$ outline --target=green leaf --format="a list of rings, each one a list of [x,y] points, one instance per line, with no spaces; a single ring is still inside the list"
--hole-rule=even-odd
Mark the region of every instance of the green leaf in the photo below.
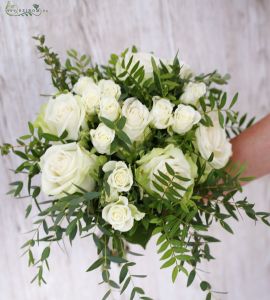
[[[39,126],[38,128],[38,138],[41,139],[42,139],[42,135],[43,133],[41,128]]]
[[[131,293],[130,300],[133,300],[136,294],[136,292],[135,288],[133,288]]]
[[[153,236],[161,232],[162,231],[162,227],[157,227],[153,230],[152,234]]]
[[[221,109],[225,106],[227,98],[227,94],[225,91],[223,94],[220,102],[218,108]]]
[[[34,260],[33,254],[31,250],[29,250],[28,253],[28,266],[34,265],[35,261]]]
[[[202,124],[204,125],[210,127],[208,126],[213,126],[213,122],[211,118],[206,114],[204,115],[205,119],[205,120],[207,124],[208,125]],[[202,119],[201,121],[203,121]]]
[[[248,176],[250,177],[245,177],[239,178],[239,181],[248,182],[253,180],[257,178],[253,176]]]
[[[132,275],[132,277],[139,278],[146,278],[148,276],[146,275]]]
[[[139,253],[128,250],[128,254],[135,256],[144,256],[144,255]]]
[[[200,237],[202,237],[205,241],[210,242],[220,242],[220,240],[219,240],[214,237],[206,235],[200,235]]]
[[[247,114],[245,114],[240,118],[239,123],[240,128],[244,123],[247,117]]]
[[[207,282],[206,281],[202,281],[200,284],[200,289],[201,287],[202,291],[206,291],[207,289],[211,289],[211,285]]]
[[[120,257],[114,256],[108,256],[108,258],[107,256],[108,260],[112,262],[122,264],[120,263],[125,263],[128,261],[125,259]]]
[[[167,238],[166,237],[165,235],[160,235],[156,243],[156,245],[158,245],[162,243],[163,242],[165,242],[163,241]]]
[[[125,152],[130,152],[130,147],[123,141],[117,136],[116,135],[115,139],[117,142],[118,146],[123,148],[123,149],[127,151]]]
[[[125,282],[121,290],[120,294],[121,294],[125,291],[129,284],[131,280],[131,277],[128,277]]]
[[[117,127],[120,131],[121,130],[124,128],[126,121],[126,117],[122,116],[117,122]]]
[[[183,242],[179,240],[173,239],[175,240],[171,240],[171,244],[176,247],[182,247],[183,246]]]
[[[164,260],[169,258],[172,254],[173,253],[173,249],[171,247],[170,249],[166,251],[160,259],[160,260]]]
[[[49,232],[47,223],[45,219],[44,219],[42,223],[43,227],[45,233],[48,234]]]
[[[172,186],[178,190],[180,190],[187,191],[187,189],[181,185],[175,182],[170,183],[172,184]],[[174,194],[177,198],[179,196],[180,197],[181,196],[178,192],[177,195],[175,190],[174,193]]]
[[[175,257],[179,260],[184,261],[189,261],[194,259],[194,257],[192,256],[181,254],[182,255],[178,255]]]
[[[200,104],[203,111],[206,112],[206,108],[205,99],[204,98],[200,98],[199,101]]]
[[[173,257],[170,259],[161,266],[161,269],[170,267],[172,265],[176,262],[176,259]]]
[[[104,263],[104,258],[102,257],[100,258],[93,263],[86,271],[87,272],[91,271],[98,268],[99,267]]]
[[[237,122],[236,121],[235,117],[228,111],[226,111],[226,114],[229,120],[233,123]]]
[[[214,158],[214,154],[213,151],[208,159],[208,162],[212,162]]]
[[[25,160],[28,160],[28,157],[24,152],[16,150],[17,151],[13,151],[13,153]]]
[[[39,187],[35,187],[34,191],[33,192],[32,197],[35,198],[40,194],[41,188]]]
[[[25,217],[26,219],[29,215],[32,209],[32,205],[30,204],[29,204],[26,209]]]
[[[221,111],[218,111],[218,115],[219,123],[222,128],[224,128],[224,117]]]
[[[118,147],[117,139],[114,139],[112,143],[111,144],[110,149],[110,153],[115,153],[117,151]]]
[[[129,137],[125,132],[120,130],[120,131],[117,132],[117,135],[119,138],[120,139],[127,144],[130,145],[132,144],[132,142]]]
[[[163,193],[164,191],[164,187],[163,187],[156,182],[154,181],[152,182],[154,186],[159,192]]]
[[[154,174],[154,176],[162,185],[166,185],[169,183],[167,181],[160,176],[159,176],[156,174]]]
[[[119,283],[121,284],[125,279],[128,273],[128,269],[126,265],[124,265],[121,270],[120,272],[119,279]]]
[[[113,280],[109,280],[109,282],[108,282],[110,286],[112,286],[114,288],[119,289],[120,288],[118,284],[114,281]]]
[[[60,137],[61,140],[64,140],[68,135],[68,131],[66,130],[65,130]]]
[[[268,226],[270,226],[270,222],[268,221],[266,217],[262,217],[261,219],[264,224]]]
[[[172,177],[173,175],[174,177],[175,173],[171,166],[167,163],[165,163],[166,168],[168,172]]]
[[[122,78],[128,74],[127,71],[124,71],[116,77],[121,78]],[[123,59],[123,61],[124,61],[124,60]]]
[[[128,66],[124,67],[127,71],[129,69],[133,60],[133,55],[132,55],[129,60],[127,65]],[[123,59],[123,61],[124,61],[124,60]]]
[[[78,55],[78,52],[74,49],[69,49],[71,50],[67,50],[67,52],[68,56],[69,56],[76,59]]]
[[[176,279],[179,272],[178,266],[175,266],[172,272],[172,279],[173,283],[174,283]]]
[[[237,101],[238,97],[238,93],[236,93],[233,98],[229,107],[229,109],[231,109]]]
[[[211,292],[209,292],[206,297],[206,300],[211,300],[212,296]]]
[[[70,222],[66,229],[66,235],[68,235],[68,237],[77,225],[77,218],[76,218]]]
[[[159,75],[155,70],[153,73],[155,85],[156,85],[157,89],[161,95],[162,97],[163,95],[163,89],[161,79]]]
[[[11,183],[8,185],[15,186],[16,186],[16,190],[14,190],[16,191],[12,190],[7,194],[13,194],[14,192],[14,196],[17,197],[19,195],[23,188],[23,182],[21,181],[16,181]]]
[[[104,296],[103,296],[102,300],[106,300],[110,295],[111,294],[111,290],[108,290]]]
[[[159,170],[158,171],[158,172],[160,176],[161,177],[165,180],[170,182],[171,180],[171,178]]]
[[[130,72],[131,76],[134,72],[135,73],[139,66],[140,62],[141,61],[137,61],[136,63],[132,68]]]
[[[43,261],[47,259],[49,257],[50,253],[50,247],[49,246],[45,248],[42,253],[41,257],[41,261]]]
[[[73,226],[69,234],[70,243],[72,240],[74,240],[75,237],[77,233],[78,227],[76,223],[75,222],[75,226]]]
[[[142,294],[144,294],[144,290],[143,289],[139,287],[135,287],[134,289],[136,293],[144,295]]]
[[[60,140],[59,137],[56,136],[48,133],[42,133],[42,137],[47,141],[59,141]]]
[[[15,191],[14,194],[15,197],[19,195],[23,188],[23,182],[19,181],[15,182],[14,182],[9,185],[13,186],[17,186]]]
[[[106,282],[107,283],[109,281],[110,277],[109,271],[106,269],[105,268],[102,272],[102,277],[105,283]]]
[[[177,173],[173,176],[176,178],[182,181],[186,182],[192,180],[190,178],[186,178],[182,176],[178,175],[178,173]]]
[[[247,123],[246,128],[248,128],[252,125],[256,118],[254,117]]]
[[[103,117],[100,117],[100,119],[105,125],[111,129],[115,129],[115,126],[113,122]]]
[[[214,97],[210,95],[209,98],[211,110],[213,110],[215,106],[215,102],[216,104],[215,99]]]
[[[83,197],[88,201],[98,198],[100,196],[100,192],[88,192],[84,194]]]
[[[34,134],[34,127],[32,123],[30,122],[28,122],[28,124],[29,130],[32,135]]]
[[[193,269],[189,274],[187,282],[187,287],[188,287],[193,283],[194,279],[195,279],[196,273],[195,269]]]
[[[164,252],[168,247],[169,246],[169,242],[167,241],[165,241],[160,247],[158,250],[158,253]]]
[[[221,225],[224,229],[232,234],[234,234],[233,230],[231,228],[225,221],[221,220],[220,219],[220,223]]]
[[[22,249],[26,247],[29,246],[33,247],[35,245],[35,241],[32,239],[30,240],[29,240],[21,246],[21,250]]]

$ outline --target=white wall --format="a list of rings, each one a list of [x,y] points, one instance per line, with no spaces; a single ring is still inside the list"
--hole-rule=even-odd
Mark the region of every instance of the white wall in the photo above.
[[[197,70],[206,72],[217,68],[222,72],[231,72],[232,78],[228,90],[231,95],[239,90],[240,98],[238,108],[242,113],[246,112],[259,118],[269,113],[270,109],[270,38],[270,2],[266,0],[249,1],[205,0],[159,0],[82,0],[78,1],[64,0],[39,1],[40,5],[47,9],[49,13],[36,17],[9,17],[4,12],[5,1],[0,1],[0,143],[13,141],[27,130],[27,120],[33,119],[41,103],[46,100],[38,95],[52,91],[49,75],[44,69],[42,61],[38,59],[31,36],[41,32],[47,36],[47,43],[63,56],[66,49],[73,47],[92,55],[94,61],[105,62],[111,52],[118,52],[131,45],[135,44],[145,51],[152,50],[162,57],[172,57],[178,49],[181,57]],[[31,229],[31,220],[24,221],[24,210],[28,200],[15,200],[5,195],[9,184],[16,177],[7,169],[16,167],[16,160],[10,157],[0,160],[0,174],[1,178],[0,193],[0,300],[42,300],[101,299],[106,289],[97,285],[100,279],[98,271],[91,274],[83,272],[95,258],[95,250],[90,240],[76,240],[72,249],[67,245],[67,253],[63,253],[58,247],[54,248],[51,261],[51,271],[47,277],[48,285],[40,288],[29,283],[35,271],[27,268],[25,257],[20,259],[20,246],[27,237],[23,233]],[[228,291],[230,295],[217,295],[216,299],[243,300],[269,300],[270,260],[269,250],[270,242],[270,229],[260,224],[256,225],[246,218],[238,224],[233,224],[235,235],[231,236],[218,228],[212,229],[223,242],[213,247],[217,261],[201,267],[211,273],[201,275],[210,280],[216,290]],[[143,287],[155,300],[204,299],[196,282],[193,288],[186,289],[184,277],[179,279],[173,286],[170,281],[170,272],[160,270],[154,242],[151,242],[144,258],[139,259],[138,270],[149,275],[148,279],[142,281]],[[244,192],[259,210],[270,210],[269,176],[251,183]],[[15,2],[23,7],[31,6],[34,2],[24,0]]]

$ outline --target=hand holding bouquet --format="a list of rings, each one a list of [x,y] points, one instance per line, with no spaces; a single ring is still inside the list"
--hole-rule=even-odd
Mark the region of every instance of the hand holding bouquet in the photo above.
[[[145,248],[151,236],[157,235],[157,251],[160,255],[161,268],[171,268],[173,282],[181,272],[187,276],[187,286],[191,285],[197,273],[197,266],[203,259],[211,260],[210,244],[219,240],[207,233],[214,221],[229,232],[233,232],[227,221],[230,217],[238,221],[238,211],[243,210],[251,219],[260,220],[269,225],[267,212],[256,213],[246,198],[236,201],[233,196],[241,190],[241,181],[251,180],[241,176],[244,167],[228,163],[233,150],[228,139],[251,125],[254,119],[248,122],[246,116],[241,116],[233,108],[237,100],[237,93],[230,102],[221,87],[227,83],[229,75],[222,76],[215,71],[208,74],[197,75],[176,56],[173,61],[160,60],[152,54],[138,52],[136,48],[126,50],[119,56],[112,54],[108,64],[103,66],[93,65],[87,55],[79,56],[75,50],[68,51],[68,59],[62,65],[57,55],[46,46],[44,36],[34,38],[39,42],[38,48],[51,74],[52,82],[56,89],[55,94],[43,104],[35,121],[29,124],[29,133],[17,139],[18,145],[5,144],[0,148],[3,155],[13,152],[24,160],[14,172],[26,174],[26,184],[20,180],[12,183],[11,193],[18,198],[27,193],[31,200],[26,210],[26,217],[30,214],[33,202],[39,210],[32,236],[23,246],[30,265],[37,266],[37,273],[32,281],[45,282],[44,269],[49,267],[48,260],[52,243],[61,241],[66,237],[72,242],[76,236],[92,238],[97,247],[97,258],[86,271],[101,267],[103,283],[108,284],[108,290],[103,299],[107,299],[116,289],[123,293],[132,284],[130,298],[150,299],[140,287],[133,284],[132,277],[145,277],[131,274],[130,270],[135,264],[129,256],[138,254],[129,250],[128,243],[138,244]],[[211,299],[213,293],[210,283],[201,280],[201,289],[206,292],[206,300]],[[115,262],[120,268],[120,275],[118,279],[111,278],[110,269]],[[38,244],[45,245],[41,257],[34,257],[32,249]],[[33,185],[33,178],[40,174],[40,186]],[[48,197],[44,202],[39,199],[40,190]]]

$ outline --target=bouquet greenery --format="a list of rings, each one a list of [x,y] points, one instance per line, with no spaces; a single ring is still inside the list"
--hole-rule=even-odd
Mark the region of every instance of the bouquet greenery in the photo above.
[[[18,198],[27,197],[31,199],[25,211],[28,218],[34,203],[39,211],[30,238],[22,247],[29,260],[29,265],[37,266],[37,273],[32,280],[45,284],[44,270],[49,268],[48,260],[52,243],[61,241],[66,237],[72,242],[76,236],[92,238],[97,248],[98,258],[88,267],[87,272],[100,267],[102,271],[102,282],[109,286],[103,300],[110,298],[117,289],[121,294],[130,290],[130,298],[150,299],[140,287],[134,284],[133,277],[146,277],[142,275],[133,275],[131,269],[135,264],[130,257],[140,255],[129,250],[128,243],[138,244],[145,248],[150,238],[157,234],[157,251],[160,255],[161,268],[171,268],[173,283],[181,272],[187,276],[187,286],[191,285],[197,275],[201,282],[200,287],[206,294],[206,300],[211,299],[213,293],[210,283],[204,281],[198,273],[197,265],[203,260],[211,260],[210,244],[220,241],[207,232],[213,223],[219,223],[227,232],[234,233],[227,221],[230,217],[238,221],[238,211],[242,210],[255,221],[259,219],[268,225],[269,212],[254,212],[253,206],[245,198],[236,202],[234,195],[241,190],[241,182],[252,179],[240,177],[244,166],[236,166],[229,163],[232,151],[229,139],[251,125],[254,119],[247,121],[247,115],[240,116],[233,108],[237,100],[237,94],[228,102],[226,92],[219,87],[228,83],[229,75],[221,76],[217,71],[207,74],[195,75],[190,68],[176,57],[171,61],[160,60],[152,54],[138,52],[136,48],[128,49],[119,56],[112,54],[107,65],[93,65],[89,57],[85,55],[79,56],[76,50],[68,50],[66,62],[62,64],[57,54],[45,45],[45,36],[34,37],[38,43],[37,47],[48,68],[56,91],[42,107],[35,121],[29,124],[29,133],[17,139],[17,145],[5,144],[1,146],[2,156],[12,152],[24,161],[14,171],[26,175],[26,180],[11,183],[12,188],[9,193]],[[110,272],[112,264],[119,264],[120,274],[117,280],[112,277]],[[34,257],[32,249],[37,245],[44,245],[41,257]],[[32,179],[40,174],[41,185],[36,185]],[[40,191],[48,197],[44,200],[40,199]]]

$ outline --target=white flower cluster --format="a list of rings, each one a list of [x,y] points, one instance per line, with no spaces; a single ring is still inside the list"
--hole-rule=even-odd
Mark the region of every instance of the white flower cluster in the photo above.
[[[114,229],[123,232],[129,231],[133,226],[134,222],[134,219],[139,222],[143,217],[144,219],[145,214],[138,211],[138,209],[133,204],[129,204],[128,199],[128,198],[124,196],[120,196],[118,201],[114,203],[109,204],[105,206],[102,212],[102,218],[110,224],[111,224]]]
[[[44,130],[59,136],[66,130],[68,134],[69,139],[77,140],[79,135],[80,127],[86,127],[86,117],[91,118],[96,115],[107,119],[113,122],[118,119],[121,113],[121,109],[118,100],[120,96],[120,87],[111,80],[101,80],[96,84],[90,77],[81,77],[75,85],[73,91],[76,95],[69,93],[60,95],[54,98],[50,99],[48,105],[38,118],[38,125],[42,125]],[[64,193],[74,193],[78,186],[88,191],[93,191],[95,186],[95,181],[91,173],[93,170],[98,168],[98,161],[94,155],[82,149],[76,142],[63,145],[55,145],[49,148],[41,160],[40,166],[42,170],[42,188],[44,193],[61,197],[65,195]],[[104,207],[102,215],[105,220],[112,225],[114,229],[125,231],[130,230],[134,223],[134,219],[138,221],[144,217],[144,214],[138,211],[134,205],[128,203],[128,198],[120,195],[121,192],[127,192],[131,189],[133,182],[133,176],[130,168],[122,161],[110,161],[103,165],[103,170],[105,174],[109,172],[108,181],[110,188],[110,196],[107,196],[106,201],[111,203]],[[149,113],[146,107],[140,103],[137,99],[130,98],[125,100],[122,109],[122,113],[127,119],[126,125],[124,130],[133,141],[142,134],[149,121]],[[115,132],[100,121],[98,128],[89,130],[92,143],[97,152],[101,154],[110,154],[110,146],[115,137]],[[137,123],[139,117],[142,123]],[[138,124],[136,128],[133,127]]]
[[[138,209],[133,204],[129,204],[128,198],[118,194],[124,192],[128,192],[131,188],[133,184],[133,175],[131,170],[124,162],[120,161],[110,161],[105,163],[102,169],[105,174],[109,174],[108,177],[107,182],[110,188],[110,196],[106,196],[106,202],[112,202],[104,207],[102,212],[102,216],[104,220],[111,224],[114,229],[124,232],[129,230],[133,227],[134,219],[137,221],[141,220],[145,214],[138,211]]]
[[[213,121],[213,127],[206,127],[199,123],[201,119],[198,102],[207,92],[205,83],[199,82],[190,82],[186,84],[177,106],[169,99],[156,96],[152,99],[151,111],[139,100],[133,97],[120,101],[121,91],[120,86],[113,81],[103,79],[98,82],[89,77],[81,77],[74,86],[72,92],[61,94],[49,100],[48,104],[43,107],[36,121],[36,125],[41,127],[43,131],[60,136],[67,130],[67,139],[75,141],[67,144],[57,144],[50,147],[41,159],[40,165],[42,172],[42,189],[46,194],[61,197],[67,193],[71,194],[77,191],[78,186],[88,191],[93,191],[98,174],[98,170],[101,165],[97,155],[85,150],[77,143],[80,135],[80,130],[88,128],[87,121],[100,120],[104,118],[114,123],[123,115],[126,120],[123,130],[133,142],[143,142],[146,131],[152,128],[158,130],[167,130],[170,135],[176,134],[181,135],[185,134],[198,124],[195,134],[197,148],[206,161],[213,152],[214,157],[210,164],[212,168],[218,169],[225,166],[231,154],[231,145],[226,138],[225,130],[220,127],[217,115],[213,112],[208,115]],[[140,220],[145,216],[135,206],[128,201],[128,193],[136,180],[146,191],[160,193],[153,184],[155,177],[161,172],[170,177],[166,168],[167,164],[181,176],[190,180],[184,181],[179,180],[179,184],[187,189],[192,186],[197,175],[197,167],[191,158],[183,153],[181,149],[169,144],[165,149],[155,148],[136,162],[138,166],[135,178],[131,169],[125,162],[111,160],[102,165],[102,169],[111,193],[105,195],[106,205],[103,209],[102,216],[115,230],[126,231],[131,229],[135,220]],[[112,155],[111,146],[116,136],[116,132],[105,125],[102,121],[98,121],[97,127],[89,130],[90,139],[95,150],[98,154]],[[158,59],[150,54],[134,53],[133,66],[138,60],[144,66],[146,78],[150,77],[153,71],[151,59],[155,60],[158,65]],[[182,65],[180,71],[180,77],[189,78],[193,73],[187,65]],[[121,62],[116,67],[116,73],[121,74]],[[124,59],[129,60],[132,54],[128,53]],[[179,195],[184,195],[184,191],[179,189]]]

